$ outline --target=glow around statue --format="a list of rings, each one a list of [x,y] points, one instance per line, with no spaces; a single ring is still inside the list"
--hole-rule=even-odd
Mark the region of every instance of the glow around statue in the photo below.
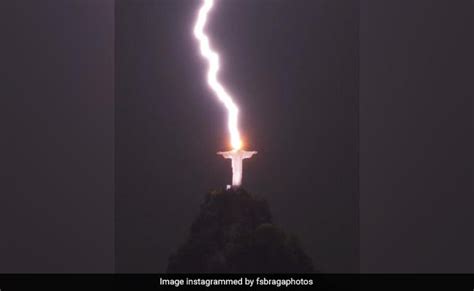
[[[234,150],[223,152],[217,152],[218,155],[222,155],[224,158],[233,160],[232,161],[232,186],[235,187],[240,187],[242,183],[243,163],[243,159],[246,159],[251,157],[258,152],[254,151],[247,151],[240,149],[236,149],[238,150]]]
[[[217,152],[224,157],[232,160],[232,169],[233,173],[232,186],[237,187],[241,186],[242,180],[242,160],[249,158],[258,152],[252,151],[245,151],[241,149],[242,143],[238,126],[238,115],[239,109],[230,93],[226,89],[219,81],[218,76],[218,72],[220,68],[219,54],[213,50],[209,38],[204,30],[207,23],[209,13],[214,5],[214,0],[202,0],[202,5],[199,10],[193,31],[195,37],[199,44],[199,49],[202,56],[208,63],[207,82],[210,88],[216,96],[224,105],[228,113],[227,123],[229,132],[231,146],[233,150],[225,152]]]

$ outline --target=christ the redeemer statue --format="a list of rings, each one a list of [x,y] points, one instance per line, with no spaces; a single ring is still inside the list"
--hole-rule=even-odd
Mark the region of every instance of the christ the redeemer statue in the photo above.
[[[232,170],[233,174],[232,179],[232,185],[233,187],[237,187],[241,186],[242,180],[242,159],[246,159],[251,157],[258,152],[254,151],[246,151],[239,149],[237,150],[233,150],[225,152],[217,152],[218,155],[222,155],[224,158],[233,160],[232,161]]]

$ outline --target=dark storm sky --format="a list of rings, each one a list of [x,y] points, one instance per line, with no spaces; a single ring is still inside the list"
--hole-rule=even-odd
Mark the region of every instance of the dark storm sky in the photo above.
[[[113,270],[114,260],[114,228],[113,155],[114,51],[113,42],[114,24],[113,1],[79,0],[62,1],[54,0],[0,0],[0,236],[0,272],[109,272]]]
[[[360,4],[360,119],[360,200],[361,272],[474,272],[474,241],[473,140],[474,52],[474,1],[458,1],[448,2],[440,0],[393,1],[362,0]]]
[[[299,236],[317,266],[325,270],[344,272],[358,270],[358,204],[357,157],[358,45],[358,4],[353,1],[253,1],[219,1],[212,13],[208,31],[215,49],[222,54],[222,81],[236,98],[241,110],[241,127],[248,149],[260,151],[257,156],[244,162],[244,185],[248,191],[267,196],[277,223]],[[184,240],[206,192],[230,184],[231,174],[230,162],[214,154],[219,150],[229,149],[226,127],[226,111],[208,89],[205,78],[206,64],[200,57],[192,32],[199,1],[119,1],[117,5],[116,33],[116,161],[117,267],[119,271],[163,271],[170,253]]]
[[[318,267],[330,272],[474,272],[473,113],[474,1],[415,0],[305,0],[221,0],[212,14],[209,35],[222,56],[221,79],[236,97],[241,108],[241,127],[249,149],[259,150],[259,154],[244,164],[244,182],[248,190],[267,197],[277,223],[298,236]],[[204,84],[205,63],[198,54],[191,29],[199,1],[161,0],[1,0],[0,11],[0,272],[159,272],[165,269],[167,257],[185,238],[206,191],[230,183],[230,163],[214,154],[228,145],[224,109]]]

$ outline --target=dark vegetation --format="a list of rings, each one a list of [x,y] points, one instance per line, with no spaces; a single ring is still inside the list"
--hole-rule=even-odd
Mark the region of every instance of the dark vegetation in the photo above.
[[[226,190],[214,191],[206,195],[199,214],[191,226],[189,238],[169,259],[167,272],[172,273],[309,273],[314,272],[311,260],[302,250],[295,236],[288,235],[272,223],[272,217],[266,200],[257,197],[240,188]]]

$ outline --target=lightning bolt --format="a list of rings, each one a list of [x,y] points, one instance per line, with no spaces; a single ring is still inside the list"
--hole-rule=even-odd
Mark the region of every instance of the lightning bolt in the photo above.
[[[194,28],[194,35],[199,43],[201,55],[206,59],[208,63],[207,82],[210,87],[217,96],[220,101],[223,102],[228,112],[228,128],[230,135],[231,145],[234,150],[238,150],[243,146],[238,128],[238,108],[234,102],[232,96],[228,93],[224,87],[219,81],[217,76],[220,66],[219,59],[219,55],[211,48],[208,36],[204,33],[204,28],[207,22],[208,15],[214,4],[214,0],[203,0],[203,4],[199,10],[198,16]]]

